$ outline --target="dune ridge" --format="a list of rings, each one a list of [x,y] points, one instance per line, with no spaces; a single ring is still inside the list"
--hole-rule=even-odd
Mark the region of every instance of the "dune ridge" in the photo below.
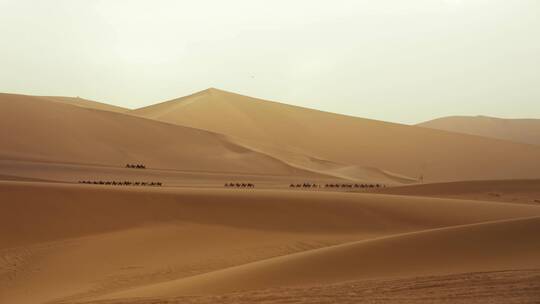
[[[92,100],[90,100],[78,97],[53,96],[34,96],[36,97],[57,102],[73,105],[79,106],[85,108],[101,110],[121,113],[125,112],[130,111],[130,109],[109,104]]]

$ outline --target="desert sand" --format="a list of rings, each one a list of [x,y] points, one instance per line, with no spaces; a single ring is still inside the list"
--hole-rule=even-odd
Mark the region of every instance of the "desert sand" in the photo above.
[[[536,269],[540,262],[537,258],[540,251],[535,233],[539,228],[540,207],[528,205],[366,194],[301,192],[266,190],[247,192],[241,190],[157,189],[121,189],[113,187],[6,181],[0,184],[1,192],[4,198],[2,218],[2,294],[5,301],[27,303],[55,300],[73,300],[143,297],[167,297],[257,290],[269,288],[327,284],[364,279],[377,279],[501,270]]]
[[[0,94],[0,303],[140,303],[536,303],[540,298],[540,146],[333,114],[266,101],[214,89],[134,111],[76,98]],[[124,185],[124,181],[160,182],[160,186]],[[323,187],[327,184],[369,184],[373,187]],[[253,187],[224,187],[230,183],[253,183]],[[128,168],[125,164],[144,164],[145,168]],[[318,185],[314,187],[289,187],[301,183]],[[80,181],[106,182],[110,184],[87,184]]]

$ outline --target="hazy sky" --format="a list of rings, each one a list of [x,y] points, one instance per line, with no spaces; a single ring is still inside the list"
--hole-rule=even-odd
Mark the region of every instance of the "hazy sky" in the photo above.
[[[397,122],[413,123],[448,115],[481,115],[540,118],[540,0],[335,0],[331,1],[301,0],[199,0],[193,1],[147,0],[0,0],[0,92],[46,95],[78,96],[133,108],[178,97],[210,87],[214,87],[262,98],[352,115]]]

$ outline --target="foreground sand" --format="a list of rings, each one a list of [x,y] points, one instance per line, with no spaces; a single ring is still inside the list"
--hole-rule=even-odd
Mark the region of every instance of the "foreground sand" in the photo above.
[[[414,185],[394,187],[382,189],[376,189],[371,192],[375,193],[399,195],[419,196],[460,199],[486,201],[490,201],[531,204],[540,206],[540,179],[531,179],[529,180],[499,180],[477,181],[466,181],[446,183],[418,184]]]
[[[72,302],[105,300],[121,303],[132,303],[134,298],[146,297],[157,298],[153,303],[193,301],[251,302],[266,299],[270,302],[286,302],[321,296],[319,300],[350,297],[351,301],[357,297],[349,293],[362,293],[369,289],[395,288],[414,299],[420,295],[413,287],[408,294],[405,287],[429,281],[446,282],[455,275],[456,288],[488,288],[492,281],[500,282],[498,273],[488,274],[484,284],[469,285],[465,273],[517,270],[531,270],[513,273],[507,280],[525,284],[524,276],[535,276],[531,269],[540,269],[540,244],[536,241],[540,228],[540,207],[531,205],[350,193],[303,192],[274,190],[189,189],[167,188],[157,189],[6,181],[0,183],[1,202],[0,227],[0,303],[44,303],[54,301]],[[449,294],[454,285],[443,285],[437,292]],[[519,299],[531,298],[535,293],[523,290]]]
[[[510,304],[537,303],[540,298],[540,270],[524,270],[520,271],[509,271],[470,273],[449,275],[418,277],[402,279],[388,279],[353,281],[336,284],[319,285],[307,287],[264,289],[266,290],[241,292],[210,296],[193,296],[150,298],[142,299],[122,299],[86,302],[101,304],[170,304],[191,303],[195,304],[212,303],[261,303],[265,304],[288,303],[328,304],[333,303],[389,303],[393,304],[456,303],[470,304],[487,303],[501,303]]]

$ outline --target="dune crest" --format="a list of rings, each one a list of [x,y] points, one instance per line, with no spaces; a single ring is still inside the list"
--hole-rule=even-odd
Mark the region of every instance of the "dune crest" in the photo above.
[[[109,104],[77,97],[52,96],[35,96],[43,99],[79,106],[85,108],[101,110],[121,113],[125,112],[130,111],[130,109]]]

